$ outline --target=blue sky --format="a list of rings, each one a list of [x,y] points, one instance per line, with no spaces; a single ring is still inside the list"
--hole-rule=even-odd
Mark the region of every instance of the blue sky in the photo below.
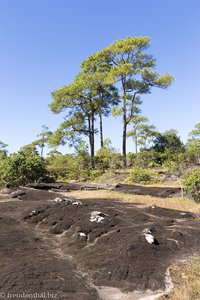
[[[167,72],[175,76],[175,83],[167,90],[154,89],[151,95],[147,95],[143,97],[142,113],[161,131],[176,127],[182,139],[186,141],[188,132],[192,130],[195,124],[200,122],[200,104],[199,97],[200,75],[200,0],[151,0],[122,0],[0,0],[0,140],[8,144],[10,152],[18,151],[20,147],[33,141],[41,130],[41,125],[46,124],[54,131],[62,120],[62,116],[51,113],[48,106],[51,100],[51,91],[61,87],[73,80],[79,69],[80,63],[90,55],[118,39],[128,36],[149,36],[152,42],[149,52],[157,58],[157,70],[161,73]],[[110,138],[117,149],[121,149],[121,141],[122,125],[120,119],[108,118],[104,123],[105,137]],[[131,140],[127,143],[129,152],[133,149],[133,144]]]

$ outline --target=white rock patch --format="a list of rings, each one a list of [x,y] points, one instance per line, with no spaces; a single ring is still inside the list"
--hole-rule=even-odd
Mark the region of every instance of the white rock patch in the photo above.
[[[54,199],[53,203],[55,204],[59,204],[64,203],[68,205],[80,205],[84,204],[80,201],[75,199],[69,198],[58,198],[58,197]]]
[[[55,198],[53,202],[54,204],[63,203],[63,199],[56,197],[58,198]]]
[[[94,211],[91,213],[90,222],[94,222],[101,223],[107,218],[110,216],[99,211]]]
[[[77,200],[71,200],[72,205],[82,205],[83,203],[81,201]]]
[[[148,243],[151,244],[158,244],[157,240],[155,238],[152,234],[151,230],[149,228],[145,228],[143,231],[144,236]]]
[[[82,237],[86,237],[86,234],[83,232],[79,232],[79,236]]]
[[[150,234],[146,234],[144,235],[146,240],[147,240],[148,243],[153,244],[154,242],[154,236]]]
[[[39,211],[35,210],[34,210],[28,214],[30,215],[28,216],[38,215],[39,213]]]

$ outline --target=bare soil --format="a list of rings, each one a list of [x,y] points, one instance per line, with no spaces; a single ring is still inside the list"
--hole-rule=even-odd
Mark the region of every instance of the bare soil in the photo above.
[[[56,299],[94,300],[98,299],[149,299],[134,296],[131,292],[139,291],[143,293],[150,289],[154,294],[158,291],[164,291],[166,287],[166,270],[174,262],[180,259],[184,259],[191,255],[198,253],[200,246],[200,237],[199,216],[186,212],[166,209],[155,206],[145,208],[136,204],[100,199],[81,200],[84,205],[53,204],[53,200],[57,197],[63,198],[63,190],[59,193],[60,187],[57,192],[37,189],[24,188],[25,194],[16,199],[10,199],[10,191],[0,193],[0,271],[0,291],[7,293],[38,293],[47,292],[56,294]],[[146,228],[150,228],[159,245],[152,245],[148,243],[142,232]],[[99,211],[109,216],[99,223],[89,221],[92,211]],[[126,298],[115,295],[109,298],[108,294],[113,288],[118,289],[118,295],[130,295]],[[108,287],[107,295],[103,287]],[[36,214],[30,214],[35,209]],[[83,237],[79,233],[84,233]]]

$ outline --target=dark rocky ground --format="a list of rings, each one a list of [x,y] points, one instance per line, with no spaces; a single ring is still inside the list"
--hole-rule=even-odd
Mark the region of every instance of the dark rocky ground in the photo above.
[[[57,294],[56,299],[96,300],[100,298],[96,289],[97,286],[106,286],[120,288],[122,292],[139,290],[144,291],[148,289],[155,291],[165,289],[165,273],[168,267],[176,260],[185,258],[198,252],[200,248],[200,236],[199,217],[187,212],[165,209],[154,206],[145,208],[135,204],[115,202],[104,199],[83,200],[81,205],[75,205],[63,203],[54,205],[52,200],[56,197],[65,197],[62,195],[51,191],[36,189],[24,189],[25,194],[13,199],[7,194],[0,194],[0,211],[0,291],[6,293],[39,292],[37,293],[47,292]],[[147,242],[142,232],[146,228],[150,228],[159,245],[152,245]],[[93,211],[100,211],[107,215],[101,223],[91,222],[90,218]]]
[[[155,187],[142,186],[138,185],[124,184],[118,183],[120,184],[97,184],[75,183],[52,183],[48,184],[44,183],[35,183],[33,184],[29,184],[26,186],[33,188],[43,190],[51,190],[56,191],[60,190],[63,191],[84,190],[94,190],[107,189],[120,192],[132,194],[143,195],[148,195],[156,197],[164,197],[162,198],[171,197],[177,197],[181,196],[181,188]]]

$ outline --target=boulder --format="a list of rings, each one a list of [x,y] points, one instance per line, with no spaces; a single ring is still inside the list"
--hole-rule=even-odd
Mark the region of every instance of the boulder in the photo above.
[[[13,198],[16,198],[20,196],[25,194],[25,191],[18,189],[20,190],[18,190],[11,192],[10,196]]]

